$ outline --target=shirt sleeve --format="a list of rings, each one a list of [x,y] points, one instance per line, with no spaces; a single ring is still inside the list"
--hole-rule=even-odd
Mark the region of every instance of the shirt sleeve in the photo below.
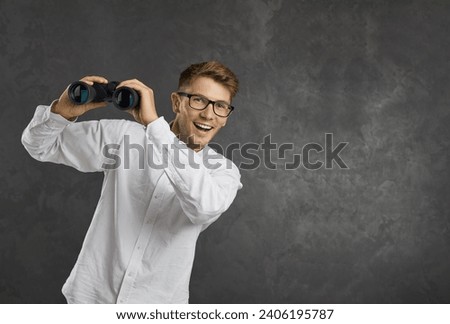
[[[106,144],[117,142],[117,129],[121,129],[118,124],[108,120],[100,121],[72,122],[59,115],[50,111],[51,106],[39,105],[31,121],[22,134],[22,143],[31,156],[37,160],[58,163],[73,167],[79,171],[86,172],[105,171],[102,167],[105,162],[108,162],[103,153]],[[126,122],[124,120],[116,122]]]
[[[218,154],[207,156],[212,159],[205,161],[206,154],[200,154],[196,153],[182,142],[178,140],[162,116],[148,125],[146,131],[148,139],[155,147],[151,150],[152,158],[160,159],[159,163],[165,166],[164,170],[172,184],[183,210],[192,223],[207,226],[216,220],[233,202],[238,190],[242,188],[239,170],[231,161]]]

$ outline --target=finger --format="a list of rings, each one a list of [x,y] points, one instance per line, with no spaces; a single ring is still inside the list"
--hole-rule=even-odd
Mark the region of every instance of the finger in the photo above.
[[[118,85],[123,85],[125,86],[126,84],[135,83],[141,83],[142,85],[142,82],[137,79],[127,79],[129,80],[124,80]]]
[[[153,95],[153,90],[144,84],[140,82],[130,81],[125,81],[127,82],[123,82],[116,87],[118,88],[123,87],[127,87],[131,88],[135,90],[139,93],[140,96]]]
[[[148,88],[145,84],[140,81],[136,79],[132,79],[130,80],[126,80],[121,82],[117,87],[125,86],[130,87],[135,87],[133,86],[140,87]]]
[[[85,76],[87,77],[83,77],[80,81],[86,82],[87,83],[91,85],[93,84],[93,82],[97,83],[101,83],[105,84],[109,82],[108,81],[106,78],[99,76]]]
[[[137,109],[133,109],[132,112],[132,114],[135,120],[139,123],[143,122],[141,120],[141,118],[139,112]]]

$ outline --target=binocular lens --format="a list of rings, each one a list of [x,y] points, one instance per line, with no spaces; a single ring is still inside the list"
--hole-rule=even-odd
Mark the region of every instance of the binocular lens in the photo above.
[[[90,101],[90,95],[89,86],[86,84],[80,82],[76,82],[70,85],[68,92],[70,97],[73,103],[80,105],[87,103]]]
[[[118,109],[125,110],[137,107],[139,104],[139,94],[134,89],[127,87],[116,88],[119,82],[115,81],[112,81],[107,84],[96,83],[94,82],[92,86],[82,81],[77,81],[70,84],[68,90],[69,98],[75,105],[82,105],[91,102],[100,102],[104,101],[109,102],[113,102]]]
[[[139,101],[139,97],[137,92],[134,89],[126,87],[121,87],[114,92],[113,99],[114,104],[120,109],[126,110],[127,109],[133,108],[137,106]]]

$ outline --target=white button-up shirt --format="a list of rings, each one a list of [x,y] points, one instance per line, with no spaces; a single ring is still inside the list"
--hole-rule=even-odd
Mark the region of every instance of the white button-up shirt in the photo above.
[[[229,207],[241,187],[239,170],[231,161],[207,147],[196,153],[175,137],[166,121],[161,117],[146,127],[135,122],[123,120],[107,120],[80,122],[70,122],[61,116],[50,111],[50,106],[38,106],[34,116],[22,135],[22,142],[31,156],[38,160],[65,164],[84,172],[104,171],[104,179],[100,198],[77,261],[62,290],[69,303],[187,303],[189,296],[189,283],[198,235]]]

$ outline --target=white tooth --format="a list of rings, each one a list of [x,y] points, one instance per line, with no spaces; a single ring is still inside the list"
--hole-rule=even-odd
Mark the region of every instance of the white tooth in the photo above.
[[[205,125],[197,123],[195,124],[201,128],[208,130],[209,130],[213,127]]]

